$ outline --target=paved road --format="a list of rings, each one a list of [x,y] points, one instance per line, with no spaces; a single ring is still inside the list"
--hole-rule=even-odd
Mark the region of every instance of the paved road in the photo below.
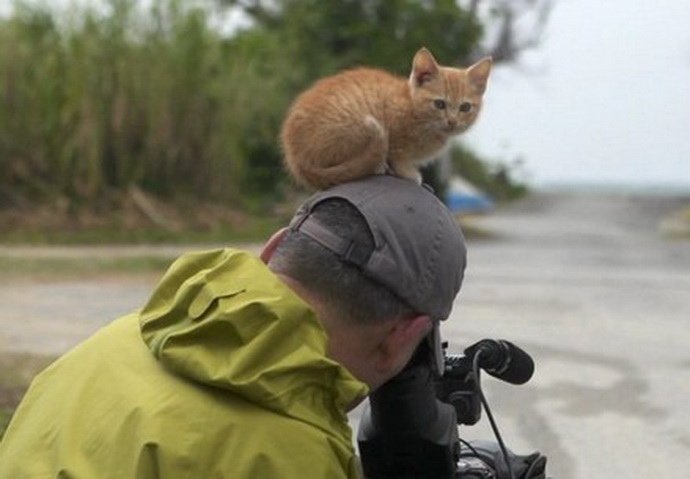
[[[490,398],[509,445],[522,452],[537,448],[549,456],[551,474],[557,478],[615,478],[690,477],[690,317],[690,242],[667,241],[658,233],[658,220],[678,205],[674,199],[621,196],[538,196],[512,210],[486,219],[486,226],[503,235],[501,240],[470,245],[470,264],[464,289],[445,332],[452,343],[463,344],[484,337],[505,337],[530,350],[537,362],[537,372],[528,386],[516,387],[485,379]],[[468,428],[463,434],[490,438],[488,427],[476,432]]]
[[[678,477],[690,476],[690,316],[690,242],[666,240],[658,232],[659,219],[682,204],[674,198],[646,198],[622,195],[540,194],[510,209],[482,219],[482,225],[497,234],[497,239],[470,243],[468,275],[452,317],[444,326],[443,333],[457,353],[472,342],[485,337],[507,338],[526,348],[537,360],[537,372],[529,384],[517,387],[503,384],[487,376],[483,382],[507,444],[518,453],[538,449],[548,455],[550,475],[559,479]],[[109,320],[142,304],[155,277],[140,277],[125,281],[121,278],[83,281],[0,283],[0,348],[59,353]],[[460,430],[463,437],[491,439],[492,434],[485,424]],[[356,425],[359,416],[356,411],[351,418]]]

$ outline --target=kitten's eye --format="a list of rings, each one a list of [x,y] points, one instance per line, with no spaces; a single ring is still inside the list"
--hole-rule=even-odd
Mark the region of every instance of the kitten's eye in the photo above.
[[[434,105],[437,109],[444,110],[446,107],[446,103],[444,100],[440,99],[436,99],[435,101],[434,99]]]
[[[464,102],[460,105],[459,110],[462,112],[468,112],[472,109],[472,105],[468,102]]]

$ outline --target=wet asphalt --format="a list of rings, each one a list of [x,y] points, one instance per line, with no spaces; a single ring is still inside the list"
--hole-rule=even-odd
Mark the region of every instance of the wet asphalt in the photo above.
[[[512,209],[486,218],[483,225],[499,236],[494,240],[470,244],[469,265],[464,287],[444,332],[451,345],[461,347],[483,337],[510,339],[533,355],[537,366],[533,379],[524,386],[511,386],[488,377],[483,382],[506,443],[518,453],[540,450],[549,457],[549,474],[560,479],[605,478],[690,477],[690,297],[690,242],[666,238],[659,229],[660,220],[689,200],[667,197],[643,197],[623,194],[605,195],[560,194],[536,196]],[[493,438],[485,419],[480,426],[461,428],[461,437]]]

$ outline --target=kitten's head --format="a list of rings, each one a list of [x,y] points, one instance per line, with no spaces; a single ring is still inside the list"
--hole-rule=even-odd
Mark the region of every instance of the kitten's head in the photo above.
[[[466,69],[440,66],[426,48],[422,48],[414,56],[409,82],[413,104],[413,115],[436,133],[452,136],[467,130],[475,121],[480,110],[492,63],[491,57],[486,57]]]

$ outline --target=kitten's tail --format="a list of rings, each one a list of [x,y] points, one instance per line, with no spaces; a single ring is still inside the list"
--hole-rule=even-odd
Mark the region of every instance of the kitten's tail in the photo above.
[[[374,174],[380,174],[385,172],[388,149],[388,134],[379,121],[371,115],[366,115],[358,125],[342,125],[316,131],[303,132],[286,122],[282,136],[286,167],[293,177],[300,183],[316,189],[323,189],[358,178]]]

